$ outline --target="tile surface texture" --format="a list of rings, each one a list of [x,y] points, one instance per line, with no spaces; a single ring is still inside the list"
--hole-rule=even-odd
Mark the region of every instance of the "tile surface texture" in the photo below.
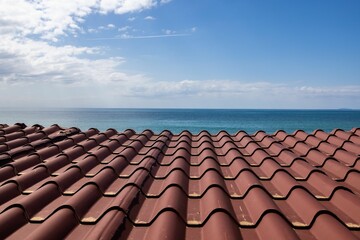
[[[232,135],[222,131],[215,135],[203,131],[196,135],[186,131],[176,135],[167,130],[157,134],[149,130],[138,133],[128,129],[121,133],[111,129],[100,133],[96,128],[83,131],[76,128],[62,128],[57,125],[46,127],[38,125],[33,126],[0,124],[0,239],[122,239],[318,239],[360,239],[360,128],[355,128],[348,131],[337,129],[329,133],[318,129],[311,134],[299,130],[293,133],[281,131],[271,134],[260,131],[250,135],[242,130]]]

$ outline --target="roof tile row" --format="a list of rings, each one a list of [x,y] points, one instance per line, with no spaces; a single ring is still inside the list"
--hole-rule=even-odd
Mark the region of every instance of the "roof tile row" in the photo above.
[[[0,238],[18,239],[22,237],[30,239],[45,238],[50,235],[56,238],[87,239],[231,239],[358,239],[360,235],[360,128],[347,131],[337,129],[329,133],[319,130],[309,134],[299,130],[291,134],[279,131],[271,135],[260,130],[251,136],[242,130],[231,136],[223,130],[214,136],[203,130],[196,136],[187,131],[175,135],[168,131],[156,134],[148,129],[138,134],[130,129],[118,134],[113,128],[101,133],[95,128],[83,132],[76,128],[63,129],[56,124],[46,128],[39,125],[28,127],[23,124],[8,125],[0,123],[0,230]]]

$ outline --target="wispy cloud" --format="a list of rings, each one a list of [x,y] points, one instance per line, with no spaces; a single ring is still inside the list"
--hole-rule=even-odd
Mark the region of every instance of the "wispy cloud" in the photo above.
[[[90,33],[98,33],[105,30],[110,30],[115,28],[117,27],[113,24],[108,24],[104,26],[103,25],[99,26],[96,28],[91,28],[87,29],[87,32]]]
[[[130,36],[132,35],[121,38],[123,39],[143,39],[160,38],[166,38],[181,37],[185,37],[190,35],[188,34],[165,34],[161,35],[151,35],[135,36]]]
[[[166,29],[163,29],[162,32],[168,35],[172,35],[178,33],[174,30]]]
[[[146,20],[155,20],[156,18],[152,16],[147,16],[143,19]]]
[[[81,77],[92,77],[92,84],[65,84],[61,80],[57,86],[56,91],[49,96],[45,94],[42,88],[35,88],[31,92],[27,91],[28,85],[23,83],[6,84],[0,81],[0,106],[20,106],[33,106],[31,105],[53,107],[61,102],[61,106],[74,107],[74,102],[78,108],[91,106],[102,107],[175,107],[205,107],[238,108],[328,108],[338,108],[343,107],[358,108],[360,101],[360,86],[337,86],[324,88],[307,86],[294,86],[283,83],[277,84],[264,81],[254,82],[249,82],[238,80],[201,80],[159,81],[141,76],[135,76],[124,78],[119,77],[119,81],[107,81],[111,77],[102,82],[103,79],[95,80],[98,76],[102,77],[111,71],[105,69],[104,74],[92,76],[91,69],[84,69]],[[104,68],[109,65],[104,61],[102,64],[94,63],[93,68]],[[45,81],[39,86],[51,88],[52,82]],[[20,90],[24,93],[15,98],[10,96],[17,95]],[[46,77],[40,75],[42,80]],[[47,101],[42,101],[46,97]],[[10,97],[12,101],[7,101]]]
[[[87,31],[89,32],[87,33],[95,33],[99,32],[98,29],[93,28],[89,28]]]
[[[116,27],[114,24],[109,24],[106,26],[110,29],[112,29]]]
[[[360,86],[356,85],[350,86],[345,86],[347,85],[343,86],[329,87],[324,87],[304,86],[297,87],[296,86],[295,91],[300,94],[321,96],[360,96]]]
[[[152,35],[144,35],[138,36],[130,35],[125,33],[120,36],[112,37],[94,38],[90,38],[87,40],[94,40],[92,41],[103,40],[118,40],[137,39],[144,39],[161,38],[166,38],[183,37],[190,36],[190,34],[170,34]]]
[[[159,81],[148,79],[135,82],[121,82],[123,92],[126,96],[149,97],[164,97],[168,98],[177,97],[195,96],[199,97],[203,96],[216,97],[223,97],[237,99],[244,97],[263,99],[270,97],[280,100],[286,98],[288,99],[293,98],[305,100],[310,98],[317,98],[322,99],[325,97],[354,97],[355,102],[360,100],[360,86],[357,85],[353,86],[316,87],[306,86],[294,86],[283,83],[273,83],[265,81],[249,82],[238,80],[196,80],[166,81]]]
[[[287,92],[290,88],[283,84],[274,84],[267,82],[257,82],[251,83],[242,81],[220,80],[192,80],[170,81],[157,81],[145,80],[138,84],[132,86],[128,86],[128,94],[135,96],[144,96],[148,97],[161,96],[203,96],[201,95],[215,96],[221,94],[237,96],[252,94],[276,93],[283,92]]]
[[[161,5],[162,4],[165,4],[171,2],[173,0],[160,0]]]
[[[131,27],[127,25],[128,26],[124,26],[119,28],[118,29],[119,32],[123,32],[127,31],[131,29]]]

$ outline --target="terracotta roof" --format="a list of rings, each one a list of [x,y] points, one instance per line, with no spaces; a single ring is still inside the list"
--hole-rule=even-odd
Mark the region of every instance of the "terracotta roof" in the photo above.
[[[360,128],[347,131],[338,129],[329,133],[319,130],[309,134],[299,130],[290,135],[282,130],[270,135],[262,131],[251,134],[241,131],[233,135],[222,131],[214,136],[203,130],[196,136],[187,131],[174,135],[169,130],[156,134],[148,129],[139,134],[129,129],[119,134],[114,128],[101,133],[95,128],[83,132],[76,128],[64,129],[56,125],[45,128],[39,125],[28,127],[23,124],[8,125],[0,124],[0,238],[19,239],[65,238],[74,239],[278,239],[359,239],[360,232]]]

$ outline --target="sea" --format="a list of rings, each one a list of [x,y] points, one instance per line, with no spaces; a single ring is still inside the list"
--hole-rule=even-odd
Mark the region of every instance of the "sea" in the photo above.
[[[151,129],[154,133],[159,133],[164,130],[169,130],[175,134],[177,134],[186,129],[195,135],[203,130],[207,130],[212,134],[216,134],[223,129],[232,135],[242,129],[250,134],[255,132],[261,130],[271,133],[281,130],[291,133],[299,129],[303,130],[309,133],[317,129],[328,131],[339,128],[345,130],[349,130],[355,127],[360,127],[360,110],[350,110],[346,109],[332,110],[269,110],[247,109],[142,109],[88,108],[59,109],[0,109],[0,123],[14,124],[15,123],[24,123],[28,126],[39,124],[45,126],[49,126],[55,123],[65,128],[70,127],[77,127],[82,130],[86,130],[90,128],[96,128],[103,131],[109,128],[113,128],[120,132],[126,129],[132,129],[139,133],[146,129]]]

